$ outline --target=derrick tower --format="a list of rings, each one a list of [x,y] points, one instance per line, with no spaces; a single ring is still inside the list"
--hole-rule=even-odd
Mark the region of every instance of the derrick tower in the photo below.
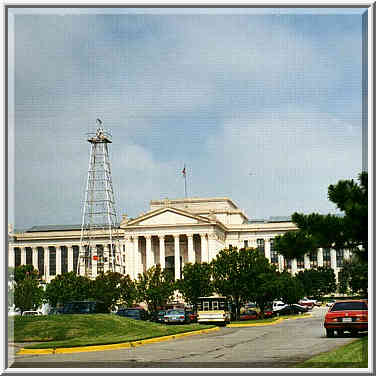
[[[97,128],[95,133],[88,133],[87,141],[91,144],[90,152],[87,182],[83,207],[80,246],[79,259],[77,263],[77,274],[85,275],[90,278],[94,278],[99,273],[109,271],[120,271],[122,260],[120,256],[120,248],[118,243],[117,228],[118,226],[112,182],[108,145],[112,143],[112,136],[110,132],[103,129],[101,119],[96,119]]]

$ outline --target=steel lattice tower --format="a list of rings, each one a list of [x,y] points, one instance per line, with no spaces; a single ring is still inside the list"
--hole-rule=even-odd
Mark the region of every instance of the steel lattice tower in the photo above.
[[[85,275],[90,278],[96,276],[96,272],[117,271],[120,266],[122,261],[118,241],[116,234],[117,224],[117,219],[113,189],[112,182],[108,145],[112,143],[112,137],[110,132],[103,129],[101,120],[97,119],[97,128],[96,133],[89,133],[87,140],[91,145],[87,182],[85,197],[83,208],[79,257],[77,264],[77,274]],[[97,245],[99,239],[102,238],[108,239],[106,246]],[[97,266],[98,270],[93,270],[93,266]]]

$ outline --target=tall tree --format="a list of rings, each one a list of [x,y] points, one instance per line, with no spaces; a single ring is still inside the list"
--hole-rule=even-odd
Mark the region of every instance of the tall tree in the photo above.
[[[358,257],[355,255],[349,260],[344,260],[342,269],[339,273],[338,278],[339,282],[338,287],[339,292],[345,294],[349,292],[353,294],[357,294],[358,293],[366,296],[368,293],[368,265],[365,263],[360,261]]]
[[[181,279],[177,281],[177,288],[182,295],[186,302],[194,306],[195,310],[196,309],[199,296],[207,296],[212,294],[213,290],[211,279],[211,268],[210,264],[206,263],[186,263],[183,268]]]
[[[159,307],[164,306],[173,295],[175,288],[175,284],[172,273],[167,270],[162,270],[159,264],[158,264],[148,269],[144,274],[139,274],[136,285],[139,301],[143,301],[147,303],[149,311],[155,312]]]
[[[278,280],[278,284],[277,289],[279,292],[279,297],[287,304],[293,304],[299,301],[304,295],[304,289],[303,285],[299,279],[286,271],[285,271],[279,275]]]
[[[21,313],[27,310],[36,310],[43,303],[44,297],[44,292],[43,287],[39,286],[39,281],[31,276],[27,276],[23,279],[19,280],[16,284],[14,288],[14,303],[15,307],[20,309]]]
[[[135,282],[131,279],[129,275],[126,275],[121,277],[119,289],[120,289],[120,299],[121,303],[126,305],[127,306],[131,306],[136,302],[137,298],[137,291]]]
[[[83,300],[91,298],[90,287],[90,280],[86,277],[78,275],[74,272],[69,272],[58,275],[50,282],[46,286],[45,294],[47,300],[51,306],[55,306],[59,303],[65,303],[69,301],[78,300]]]
[[[103,304],[104,310],[110,311],[115,308],[115,306],[121,297],[122,293],[121,286],[122,275],[120,273],[109,271],[105,272],[107,273],[102,273],[97,276],[95,280],[91,281],[91,291],[90,295],[96,300],[101,301]]]
[[[240,310],[241,304],[255,297],[255,293],[259,287],[259,278],[265,274],[274,272],[274,268],[264,256],[256,249],[249,248],[247,249],[243,248],[239,250],[235,247],[230,249],[224,249],[220,251],[216,258],[212,260],[213,286],[216,292],[232,299],[235,306],[235,310],[236,320],[240,315]]]

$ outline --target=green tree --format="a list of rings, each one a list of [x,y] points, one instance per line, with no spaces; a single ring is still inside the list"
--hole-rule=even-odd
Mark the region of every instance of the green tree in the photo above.
[[[20,309],[21,313],[28,310],[36,310],[43,303],[44,293],[43,288],[39,286],[39,281],[36,279],[28,276],[21,280],[15,285],[14,290],[14,303],[15,307]]]
[[[95,299],[99,301],[103,302],[104,308],[106,310],[109,312],[113,309],[121,297],[122,293],[121,286],[122,275],[120,273],[109,271],[105,272],[107,273],[102,273],[97,276],[95,280],[91,281],[91,296]]]
[[[186,263],[183,268],[181,279],[177,281],[177,288],[182,295],[185,301],[194,306],[196,310],[198,299],[201,296],[207,296],[211,295],[213,291],[213,287],[211,281],[211,268],[210,264],[206,263]]]
[[[136,284],[137,292],[139,301],[143,301],[147,303],[149,311],[155,312],[159,307],[164,306],[173,295],[175,288],[175,284],[172,273],[166,270],[162,270],[159,264],[153,266],[142,274],[139,274]]]
[[[48,302],[51,306],[55,306],[59,303],[65,303],[69,301],[78,300],[83,300],[91,298],[90,284],[90,280],[86,277],[78,275],[74,272],[70,272],[68,273],[64,273],[55,277],[51,282],[46,285],[45,295]]]
[[[39,279],[39,274],[38,270],[34,269],[33,265],[20,265],[14,269],[14,281],[17,283],[26,279],[27,278],[35,279],[35,280]]]
[[[137,291],[135,282],[131,279],[129,275],[126,275],[121,277],[119,289],[120,289],[120,299],[121,303],[127,306],[131,306],[136,302],[137,298]]]
[[[320,267],[313,269],[307,269],[298,273],[296,277],[301,283],[303,286],[305,296],[312,296],[316,299],[321,300],[323,296],[335,292],[337,288],[335,276],[333,269],[326,267]]]
[[[352,294],[359,294],[367,296],[368,292],[368,265],[360,260],[355,254],[350,260],[344,260],[342,269],[339,273],[338,278],[339,282],[338,287],[339,292],[345,294],[351,291]]]
[[[296,213],[292,214],[292,220],[298,228],[296,231],[288,232],[281,236],[276,237],[274,244],[275,250],[284,256],[289,259],[301,256],[318,248],[350,249],[357,253],[362,260],[366,263],[368,256],[368,176],[367,172],[362,172],[359,176],[359,184],[352,180],[340,180],[337,184],[328,186],[328,197],[330,201],[336,204],[337,208],[343,212],[343,216],[339,216],[330,214],[325,215],[314,213],[308,215]]]
[[[240,308],[242,304],[251,299],[255,300],[255,293],[259,287],[259,278],[262,274],[274,272],[274,267],[270,265],[269,261],[256,249],[249,248],[247,249],[243,248],[239,250],[235,248],[221,250],[217,256],[211,263],[212,267],[213,283],[214,290],[218,293],[232,299],[235,307],[235,315],[237,320],[240,315]]]
[[[296,277],[292,275],[286,271],[283,271],[278,277],[277,289],[279,292],[279,297],[287,304],[292,304],[297,303],[300,299],[304,297],[304,288],[302,282]]]

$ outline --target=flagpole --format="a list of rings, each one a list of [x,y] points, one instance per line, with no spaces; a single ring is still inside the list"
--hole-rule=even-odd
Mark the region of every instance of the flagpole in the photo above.
[[[185,198],[187,198],[187,194],[186,181],[186,168],[184,163],[184,168],[185,174],[184,172],[185,187]]]

